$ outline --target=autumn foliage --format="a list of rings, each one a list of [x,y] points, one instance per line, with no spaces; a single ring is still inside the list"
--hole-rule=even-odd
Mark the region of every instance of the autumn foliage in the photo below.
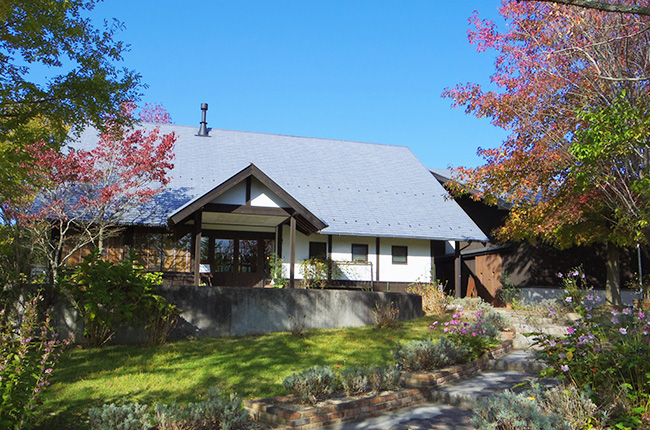
[[[173,167],[173,148],[176,138],[174,134],[161,134],[159,127],[149,128],[136,127],[127,129],[117,123],[109,121],[106,132],[100,134],[96,145],[91,148],[81,149],[71,147],[60,150],[43,142],[33,143],[26,148],[31,164],[22,167],[30,170],[34,183],[26,184],[23,202],[12,202],[11,207],[20,224],[31,231],[33,239],[55,274],[70,256],[84,247],[90,245],[102,248],[104,239],[115,233],[121,225],[136,222],[147,216],[145,203],[162,190],[170,180],[168,173]],[[133,116],[134,105],[124,105],[122,115]],[[157,107],[151,118],[164,118],[164,112]]]
[[[548,3],[506,1],[499,10],[508,23],[507,32],[500,32],[493,22],[481,20],[477,12],[470,19],[469,41],[480,51],[496,51],[495,69],[488,89],[472,82],[446,89],[443,95],[452,99],[455,107],[463,106],[468,114],[490,118],[493,124],[510,132],[508,138],[497,148],[478,150],[487,163],[477,168],[459,168],[456,191],[481,190],[476,196],[493,203],[500,197],[514,204],[504,227],[497,232],[502,239],[527,239],[540,238],[560,247],[605,241],[627,246],[648,239],[646,224],[639,222],[630,228],[629,217],[622,216],[615,194],[602,179],[615,169],[633,169],[627,181],[644,176],[647,169],[647,138],[631,142],[632,150],[616,152],[600,151],[598,163],[591,159],[588,167],[577,155],[586,143],[584,130],[589,130],[599,114],[622,98],[641,115],[640,122],[647,118],[648,82],[650,75],[650,18],[627,14],[619,14]],[[627,197],[644,206],[647,193],[634,194],[634,187],[629,187],[633,194]],[[634,2],[647,7],[650,1]]]

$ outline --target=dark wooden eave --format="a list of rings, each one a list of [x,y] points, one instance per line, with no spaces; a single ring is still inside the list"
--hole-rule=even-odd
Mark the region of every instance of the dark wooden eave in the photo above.
[[[309,234],[325,229],[327,225],[307,209],[251,162],[250,165],[174,214],[168,220],[170,226],[177,226],[191,220],[195,212],[200,211],[223,213],[235,213],[245,215],[264,215],[292,217],[296,219],[297,227],[302,233]],[[290,208],[281,208],[259,207],[249,205],[250,197],[247,192],[247,205],[237,205],[215,204],[211,202],[237,185],[245,181],[250,181],[251,176],[255,178],[281,199],[288,204]]]

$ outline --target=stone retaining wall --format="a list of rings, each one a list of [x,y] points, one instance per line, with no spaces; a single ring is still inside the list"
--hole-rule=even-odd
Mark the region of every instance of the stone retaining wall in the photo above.
[[[294,396],[281,396],[270,398],[244,401],[244,406],[255,420],[278,425],[283,428],[305,430],[318,428],[374,416],[379,414],[420,404],[433,399],[432,391],[437,386],[453,380],[469,378],[495,365],[496,359],[504,355],[512,350],[512,340],[506,340],[479,359],[471,362],[446,368],[433,372],[415,372],[403,374],[401,381],[407,388],[354,398],[333,399],[322,402],[314,406],[307,406],[299,404]]]

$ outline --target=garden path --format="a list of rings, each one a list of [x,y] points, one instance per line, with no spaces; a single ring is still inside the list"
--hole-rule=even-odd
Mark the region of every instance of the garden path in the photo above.
[[[501,370],[485,372],[468,379],[440,387],[434,397],[436,401],[420,405],[388,414],[350,423],[327,427],[325,430],[427,430],[431,429],[442,430],[473,430],[470,420],[473,414],[471,409],[478,399],[500,393],[507,389],[517,389],[518,385],[528,383],[536,379],[539,363],[534,361],[533,352],[529,350],[516,350],[498,359],[496,368]],[[554,383],[551,381],[541,381],[547,384]]]

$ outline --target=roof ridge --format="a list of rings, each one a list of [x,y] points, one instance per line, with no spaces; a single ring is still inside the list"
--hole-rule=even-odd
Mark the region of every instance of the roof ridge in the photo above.
[[[278,133],[262,132],[239,130],[219,128],[208,127],[208,131],[219,131],[252,134],[272,136],[285,137],[304,139],[352,143],[381,146],[404,148],[408,148],[408,145],[401,145],[361,141],[340,139],[319,137],[304,136]],[[198,129],[198,127],[185,125],[173,124],[165,124],[146,122],[141,122],[141,124],[145,124],[153,126],[184,127],[182,128],[194,128]]]

